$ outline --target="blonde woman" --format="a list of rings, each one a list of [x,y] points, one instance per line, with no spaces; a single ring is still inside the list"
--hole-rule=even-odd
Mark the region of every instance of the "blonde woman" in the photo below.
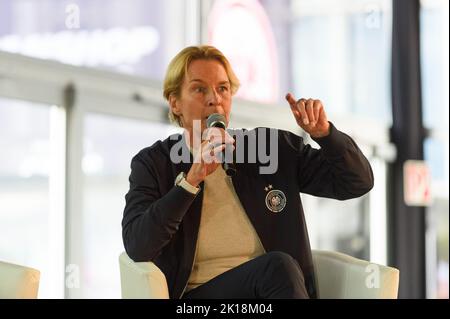
[[[233,96],[239,88],[239,82],[225,56],[213,46],[193,46],[184,49],[176,55],[168,67],[164,85],[164,96],[169,104],[171,121],[184,128],[184,134],[172,136],[140,151],[131,161],[130,189],[126,196],[126,205],[122,222],[124,247],[134,261],[153,261],[166,275],[170,298],[315,298],[314,272],[306,224],[299,192],[342,200],[362,196],[373,187],[373,174],[369,163],[353,140],[338,130],[328,121],[322,102],[314,99],[295,99],[291,93],[285,96],[295,120],[322,148],[316,150],[304,143],[302,138],[290,132],[263,128],[249,131],[216,129],[207,129],[206,121],[213,113],[222,116],[226,128],[229,122]],[[236,174],[231,177],[226,174],[221,164],[223,149],[244,147],[244,154],[251,149],[256,140],[266,141],[277,156],[276,171],[261,174],[262,160],[251,161],[248,156],[236,164]],[[236,140],[243,134],[257,138],[237,145]],[[182,161],[174,160],[179,151],[190,155]],[[199,141],[195,144],[195,137],[204,132]]]

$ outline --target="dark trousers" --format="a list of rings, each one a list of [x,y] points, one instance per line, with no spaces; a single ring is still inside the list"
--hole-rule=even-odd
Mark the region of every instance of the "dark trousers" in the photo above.
[[[184,294],[182,298],[191,299],[203,298],[218,299],[223,298],[269,299],[281,298],[286,299],[307,299],[309,297],[306,291],[303,273],[297,261],[289,255],[285,253],[277,251],[273,251],[260,256],[236,267],[214,278],[202,285]]]

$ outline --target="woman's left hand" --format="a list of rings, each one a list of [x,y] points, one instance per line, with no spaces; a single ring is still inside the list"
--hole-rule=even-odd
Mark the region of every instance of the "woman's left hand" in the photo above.
[[[321,101],[312,99],[302,99],[296,100],[292,94],[288,93],[286,96],[286,99],[290,105],[293,114],[295,118],[298,125],[309,134],[314,138],[318,138],[326,136],[329,134],[330,125],[329,123]]]

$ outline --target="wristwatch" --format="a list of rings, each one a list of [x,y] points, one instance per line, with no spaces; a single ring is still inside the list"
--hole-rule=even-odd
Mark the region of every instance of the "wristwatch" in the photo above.
[[[198,187],[193,186],[187,182],[185,172],[180,172],[176,178],[175,181],[175,185],[181,187],[187,191],[195,195],[200,191],[200,188]]]

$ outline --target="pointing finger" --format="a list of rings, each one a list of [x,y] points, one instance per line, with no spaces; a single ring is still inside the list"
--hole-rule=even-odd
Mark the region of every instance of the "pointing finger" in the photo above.
[[[291,106],[295,106],[297,102],[294,97],[291,93],[288,93],[285,98],[286,98],[286,99]]]

